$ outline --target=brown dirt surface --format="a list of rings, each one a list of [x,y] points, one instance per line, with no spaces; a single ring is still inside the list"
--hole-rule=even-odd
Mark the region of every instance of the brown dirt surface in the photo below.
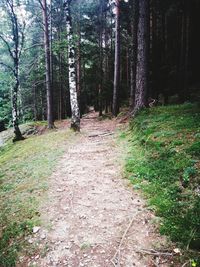
[[[42,221],[41,228],[31,238],[30,243],[34,242],[38,247],[38,253],[27,262],[26,266],[35,266],[46,267],[50,266],[59,267],[77,267],[81,266],[92,267],[129,267],[136,266],[140,267],[161,266],[170,266],[171,257],[161,257],[157,252],[156,247],[161,248],[165,243],[165,239],[160,237],[153,222],[156,217],[151,213],[138,192],[133,190],[127,179],[122,179],[124,157],[126,153],[126,144],[120,145],[117,136],[120,122],[116,119],[99,120],[95,112],[90,112],[88,116],[83,117],[81,125],[82,130],[75,143],[68,148],[51,177],[47,202],[41,207]],[[146,253],[143,249],[147,249]]]

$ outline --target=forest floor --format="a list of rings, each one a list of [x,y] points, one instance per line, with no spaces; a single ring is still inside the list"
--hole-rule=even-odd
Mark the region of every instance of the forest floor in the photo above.
[[[166,239],[159,235],[155,223],[156,219],[138,192],[133,190],[131,185],[123,176],[123,165],[127,150],[127,145],[125,141],[120,141],[118,129],[122,127],[117,119],[112,120],[108,119],[100,120],[95,112],[90,112],[87,116],[83,117],[81,125],[82,129],[81,134],[77,136],[75,142],[71,145],[63,156],[49,179],[48,197],[40,210],[41,216],[41,225],[33,229],[34,233],[29,238],[29,243],[35,247],[35,255],[22,262],[17,266],[35,266],[42,267],[53,266],[62,267],[66,266],[71,267],[105,267],[116,266],[127,267],[136,266],[140,267],[167,266],[173,265],[173,257],[167,253],[159,253],[166,245]]]

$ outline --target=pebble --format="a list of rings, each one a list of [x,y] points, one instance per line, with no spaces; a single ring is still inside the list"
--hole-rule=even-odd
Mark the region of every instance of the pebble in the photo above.
[[[84,215],[81,215],[80,214],[79,219],[85,219],[88,218]]]
[[[19,256],[19,260],[21,263],[24,259],[24,257],[22,255],[20,258]]]
[[[40,237],[41,239],[45,239],[46,238],[46,234],[44,232]]]
[[[56,191],[59,192],[63,192],[65,190],[63,189],[58,188]]]
[[[36,266],[38,264],[35,262],[31,262],[27,265],[30,266]]]
[[[38,232],[40,229],[40,227],[36,226],[35,227],[34,226],[32,230],[34,234]]]

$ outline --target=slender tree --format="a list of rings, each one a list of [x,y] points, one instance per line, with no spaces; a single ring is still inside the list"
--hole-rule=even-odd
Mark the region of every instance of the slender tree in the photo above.
[[[47,4],[46,0],[42,0],[41,6],[42,6],[43,15],[44,33],[44,39],[45,59],[45,67],[46,83],[47,103],[47,114],[48,128],[54,128],[53,113],[52,89],[51,76],[51,58],[50,49],[49,30],[49,25],[47,11]]]
[[[139,3],[139,12],[138,33],[138,42],[137,63],[136,82],[135,103],[134,109],[133,113],[136,114],[135,113],[146,105],[146,101],[148,85],[148,73],[149,51],[149,35],[150,31],[149,26],[149,0],[140,0]]]
[[[184,0],[182,4],[183,6],[181,12],[181,21],[180,25],[181,29],[181,36],[180,41],[181,39],[180,48],[180,54],[178,70],[179,74],[178,80],[179,86],[179,100],[182,104],[187,98],[188,94],[188,68],[189,48],[189,41],[190,25],[190,21],[189,6],[185,0]]]
[[[77,87],[75,61],[75,50],[73,40],[72,20],[71,16],[70,7],[71,0],[65,0],[64,3],[64,9],[66,16],[67,39],[68,41],[68,56],[69,80],[70,98],[71,110],[72,114],[71,123],[71,128],[75,131],[80,131],[80,112],[78,102],[77,91]]]
[[[81,38],[80,25],[80,21],[79,24],[78,35],[77,52],[77,67],[76,65],[77,71],[77,94],[79,106],[80,109],[81,101],[81,73],[82,75],[81,68]]]
[[[103,17],[103,4],[104,4],[102,0],[100,0],[99,3],[100,12],[99,13],[99,48],[99,76],[98,91],[99,101],[98,105],[99,109],[99,116],[102,116],[103,112],[103,28],[104,24]]]
[[[75,24],[77,26],[73,27],[75,28],[75,35],[77,36],[77,40],[75,52],[76,56],[76,83],[77,89],[76,87],[77,93],[77,95],[80,112],[81,114],[82,107],[81,103],[81,99],[82,75],[82,70],[81,63],[82,57],[81,59],[82,54],[81,39],[81,10],[81,2],[79,1],[78,0],[77,5],[76,14],[74,18]]]
[[[114,72],[114,80],[113,97],[112,112],[114,116],[118,116],[117,115],[119,111],[119,91],[120,73],[120,0],[115,0],[116,19],[115,20],[115,53]]]
[[[2,40],[4,44],[7,48],[9,54],[12,61],[12,66],[10,66],[6,64],[0,63],[2,64],[10,70],[12,71],[14,78],[14,85],[12,89],[12,118],[14,130],[14,134],[15,134],[13,141],[17,141],[22,140],[24,139],[19,128],[19,118],[18,101],[19,85],[20,87],[19,73],[20,59],[22,51],[24,44],[24,40],[25,36],[24,35],[25,23],[22,25],[20,25],[18,19],[17,15],[15,11],[15,4],[13,0],[6,0],[5,3],[6,10],[11,23],[11,34],[10,38],[8,38],[2,34],[0,35],[0,39]],[[10,43],[10,40],[12,40],[12,43]]]
[[[138,0],[132,0],[131,5],[132,12],[130,13],[132,14],[131,21],[131,38],[130,57],[130,103],[130,111],[132,111],[134,107],[135,96],[136,78],[137,57],[137,41],[138,23],[138,15],[139,9],[138,11],[139,4]]]

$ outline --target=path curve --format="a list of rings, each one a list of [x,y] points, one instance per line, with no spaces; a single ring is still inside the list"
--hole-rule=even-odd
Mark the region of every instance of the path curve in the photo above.
[[[69,149],[62,158],[50,179],[49,200],[42,209],[42,214],[43,226],[37,234],[39,243],[42,248],[41,254],[32,259],[28,266],[34,265],[41,267],[53,266],[54,267],[77,267],[81,266],[94,267],[107,267],[114,266],[129,267],[136,266],[145,267],[154,266],[149,258],[143,256],[136,251],[142,248],[152,248],[154,242],[160,238],[155,232],[155,228],[151,222],[153,215],[146,209],[145,204],[137,192],[133,192],[132,188],[125,179],[122,179],[122,149],[117,143],[116,133],[117,125],[117,120],[105,120],[99,121],[96,113],[92,112],[82,119],[82,132],[75,143]]]

